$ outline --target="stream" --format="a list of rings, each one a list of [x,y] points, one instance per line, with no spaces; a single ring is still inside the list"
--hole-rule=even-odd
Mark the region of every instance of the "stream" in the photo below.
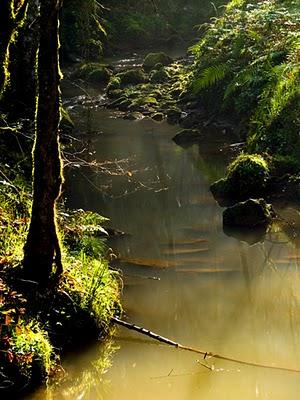
[[[280,229],[275,227],[267,235],[265,241],[252,245],[224,234],[222,227],[222,210],[216,203],[209,190],[210,183],[222,176],[229,158],[234,156],[221,134],[211,135],[211,141],[182,150],[171,140],[179,127],[145,118],[137,121],[127,121],[117,112],[101,108],[102,91],[92,88],[90,93],[96,105],[76,104],[70,111],[78,130],[88,130],[91,158],[100,162],[111,161],[105,173],[92,173],[86,168],[73,168],[67,173],[65,194],[68,207],[97,211],[110,219],[109,225],[126,233],[110,240],[109,245],[119,259],[113,263],[124,273],[123,304],[127,320],[144,327],[180,343],[207,351],[257,363],[300,369],[300,279],[298,267],[300,253]],[[69,375],[68,382],[51,392],[54,399],[119,400],[184,400],[203,399],[208,400],[297,399],[300,391],[299,374],[255,367],[209,358],[172,348],[122,328],[117,328],[113,341],[112,364],[104,375],[98,375],[95,363],[96,348],[83,355],[75,354],[64,363]],[[83,94],[77,87],[66,92],[71,104]],[[44,398],[37,394],[33,398]]]

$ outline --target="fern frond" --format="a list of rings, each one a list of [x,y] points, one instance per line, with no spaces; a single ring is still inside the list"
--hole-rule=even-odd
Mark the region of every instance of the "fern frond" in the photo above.
[[[214,65],[207,68],[201,73],[200,77],[196,79],[193,83],[193,91],[197,93],[203,89],[207,88],[207,87],[215,85],[218,82],[224,79],[229,70],[229,67],[225,64],[221,64],[217,65]]]

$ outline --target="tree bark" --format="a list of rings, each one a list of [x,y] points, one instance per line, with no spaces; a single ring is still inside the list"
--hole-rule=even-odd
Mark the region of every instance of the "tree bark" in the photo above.
[[[38,56],[38,96],[36,118],[36,136],[33,154],[34,167],[33,174],[33,201],[31,219],[27,240],[24,249],[24,261],[23,265],[25,276],[43,285],[47,284],[53,271],[53,263],[56,263],[56,275],[60,275],[62,271],[61,254],[56,222],[55,204],[60,194],[62,182],[62,165],[60,156],[59,135],[60,111],[60,75],[58,53],[59,46],[58,25],[58,19],[60,4],[60,0],[42,0],[40,8],[40,42]]]
[[[27,8],[28,0],[0,0],[0,98],[8,82],[9,76],[8,65],[9,67],[9,51],[10,45],[14,38],[17,32],[18,28],[22,23],[24,19],[26,12]]]

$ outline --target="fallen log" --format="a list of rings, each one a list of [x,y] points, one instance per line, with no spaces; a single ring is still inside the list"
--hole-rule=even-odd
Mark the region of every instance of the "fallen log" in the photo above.
[[[184,345],[169,339],[149,330],[134,324],[127,322],[116,317],[113,317],[112,320],[115,324],[122,326],[130,330],[132,330],[149,337],[160,342],[179,349],[203,355],[203,359],[212,358],[218,359],[239,364],[248,366],[282,371],[289,372],[300,373],[300,369],[297,369],[279,366],[274,365],[262,364],[258,363],[234,358],[217,354],[210,352]],[[206,365],[200,364],[204,366]]]

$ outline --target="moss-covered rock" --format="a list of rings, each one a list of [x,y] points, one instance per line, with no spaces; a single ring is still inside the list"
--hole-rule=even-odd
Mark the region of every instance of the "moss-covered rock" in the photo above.
[[[150,71],[148,70],[154,69],[157,64],[160,64],[164,66],[167,66],[173,62],[173,59],[167,55],[163,52],[159,52],[157,53],[149,53],[145,58],[143,62],[143,65],[144,69]]]
[[[77,70],[75,70],[71,76],[71,78],[76,79],[81,79],[94,83],[104,83],[108,82],[112,75],[112,72],[106,65],[98,63],[89,63],[81,65]]]
[[[256,197],[262,195],[266,186],[267,179],[269,178],[269,169],[267,161],[260,155],[256,154],[240,154],[229,166],[227,172],[227,179],[228,183],[238,199],[244,200],[250,197]]]
[[[162,68],[161,68],[157,70],[153,70],[150,75],[150,79],[151,83],[162,83],[166,82],[170,79],[170,75],[169,74],[163,66]]]
[[[130,85],[135,85],[139,84],[146,83],[148,79],[147,76],[142,69],[138,68],[137,69],[133,69],[117,74],[117,77],[119,77],[121,81],[121,85],[123,86]]]
[[[253,198],[263,197],[266,192],[267,185],[270,175],[268,163],[261,155],[253,154],[241,154],[228,166],[226,177],[214,183],[209,187],[214,197],[221,206],[227,206],[246,199]]]
[[[140,68],[135,68],[117,74],[111,78],[109,82],[107,87],[107,91],[110,92],[113,90],[116,90],[129,85],[135,85],[145,83],[148,81],[148,78],[144,71]]]
[[[275,215],[272,209],[271,205],[267,204],[264,199],[249,199],[244,202],[237,203],[231,207],[227,208],[223,213],[223,225],[226,226],[241,228],[251,228],[263,225],[268,225],[272,219]]]

